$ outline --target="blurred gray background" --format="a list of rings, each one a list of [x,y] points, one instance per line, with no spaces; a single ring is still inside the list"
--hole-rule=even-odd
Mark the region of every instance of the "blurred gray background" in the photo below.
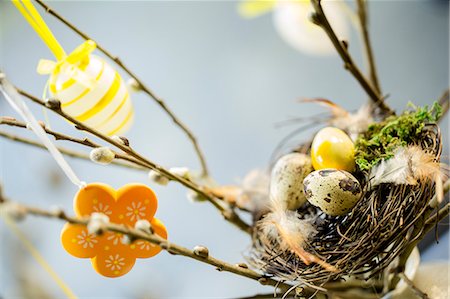
[[[355,109],[366,100],[365,94],[351,76],[344,70],[338,56],[316,57],[297,52],[282,41],[275,31],[270,14],[254,20],[242,19],[236,12],[237,2],[187,2],[120,2],[51,2],[53,7],[112,52],[120,56],[176,113],[195,133],[206,155],[213,176],[219,183],[234,183],[251,169],[265,167],[276,144],[300,123],[280,129],[274,128],[277,122],[293,117],[308,116],[321,112],[321,108],[295,102],[300,97],[323,97],[331,99],[348,109]],[[449,42],[448,5],[446,1],[371,1],[370,10],[372,39],[383,90],[390,95],[388,101],[391,107],[402,110],[410,100],[418,105],[430,104],[439,97],[449,82]],[[30,217],[20,224],[53,267],[80,298],[200,298],[227,298],[271,291],[251,280],[216,271],[210,266],[163,252],[154,258],[138,261],[129,275],[115,279],[107,279],[96,274],[87,260],[79,260],[66,253],[60,245],[59,236],[63,223],[57,221]],[[158,218],[162,219],[168,228],[170,240],[187,247],[202,244],[208,246],[212,255],[233,263],[243,261],[242,254],[251,242],[247,236],[223,221],[219,214],[207,203],[191,203],[186,198],[186,190],[173,182],[167,187],[157,186],[147,180],[147,173],[100,165],[68,158],[70,163],[81,178],[88,182],[102,181],[117,188],[129,182],[143,182],[155,189],[159,197]],[[0,139],[0,161],[1,179],[6,195],[12,199],[41,207],[59,206],[72,213],[72,197],[76,191],[46,151]],[[39,58],[52,58],[51,53],[8,1],[0,0],[0,66],[15,84],[36,95],[41,95],[47,78],[34,72]],[[135,125],[127,135],[135,149],[164,166],[186,166],[198,170],[198,163],[190,143],[153,102],[143,94],[133,94],[136,110]],[[0,227],[1,238],[0,273],[0,298],[22,298],[24,283],[35,285],[35,299],[41,286],[53,296],[60,299],[64,295],[2,223]],[[81,43],[80,39],[50,16],[45,14],[45,19],[63,46],[69,51]],[[443,237],[442,242],[423,255],[423,260],[448,259],[448,237]],[[51,125],[61,131],[82,136],[66,122],[49,114]],[[354,30],[350,42],[350,49],[359,65],[363,63],[358,35]],[[0,115],[17,116],[4,102],[0,101]],[[33,138],[32,132],[1,128]],[[42,108],[31,105],[38,118],[43,118]],[[449,131],[445,121],[443,130],[445,139]],[[295,138],[299,141],[307,136],[308,132]]]

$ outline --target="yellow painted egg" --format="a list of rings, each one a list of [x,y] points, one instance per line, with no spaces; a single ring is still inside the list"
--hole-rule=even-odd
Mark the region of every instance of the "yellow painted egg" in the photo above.
[[[109,65],[102,59],[94,55],[89,55],[77,65],[76,71],[81,73],[83,80],[77,80],[70,71],[55,68],[51,74],[49,82],[49,88],[51,95],[59,99],[61,103],[61,109],[81,122],[94,128],[107,135],[116,135],[125,132],[131,125],[134,112],[127,87],[118,72]]]
[[[345,132],[337,128],[331,127],[327,127],[320,130],[314,137],[311,147],[311,158],[313,166],[315,170],[330,168],[347,171],[351,172],[355,170],[355,149],[353,141],[350,138]]]

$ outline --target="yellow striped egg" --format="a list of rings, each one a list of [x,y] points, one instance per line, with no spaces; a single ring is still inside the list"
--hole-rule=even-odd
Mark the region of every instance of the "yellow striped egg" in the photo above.
[[[110,135],[116,135],[124,132],[131,126],[134,112],[128,90],[119,73],[115,70],[102,59],[94,55],[90,55],[78,65],[78,71],[83,73],[82,75],[90,79],[93,83],[88,85],[75,79],[69,73],[55,69],[52,73],[49,82],[49,88],[51,95],[59,99],[61,103],[61,108],[65,112],[87,125],[92,127],[105,134]]]

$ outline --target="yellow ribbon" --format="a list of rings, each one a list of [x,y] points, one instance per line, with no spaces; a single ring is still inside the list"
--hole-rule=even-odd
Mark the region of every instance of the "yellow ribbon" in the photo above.
[[[12,2],[30,25],[36,32],[53,53],[57,60],[62,59],[66,55],[64,50],[58,42],[42,18],[36,8],[32,4],[31,0],[12,0]]]
[[[36,32],[53,53],[57,61],[56,62],[44,59],[40,60],[36,71],[40,74],[63,73],[89,88],[91,88],[94,83],[94,78],[91,78],[78,68],[84,62],[88,62],[90,53],[96,48],[95,42],[90,40],[85,41],[82,45],[78,46],[73,52],[67,55],[62,47],[58,42],[41,16],[30,0],[11,0],[16,7],[26,20]]]
[[[254,18],[262,15],[268,12],[274,8],[276,4],[277,0],[245,0],[238,4],[238,11],[240,15],[246,18]]]
[[[68,55],[63,57],[55,62],[50,60],[45,59],[41,59],[37,67],[37,72],[40,74],[63,73],[89,88],[91,88],[95,82],[95,78],[89,76],[83,71],[79,69],[80,65],[89,61],[89,57],[90,53],[96,49],[96,43],[91,40],[87,40]]]

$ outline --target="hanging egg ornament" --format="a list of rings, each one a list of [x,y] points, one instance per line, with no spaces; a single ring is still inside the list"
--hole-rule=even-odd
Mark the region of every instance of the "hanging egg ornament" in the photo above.
[[[320,208],[325,213],[332,216],[344,215],[350,212],[360,199],[362,195],[362,189],[360,184],[356,178],[350,173],[346,171],[334,169],[324,169],[320,170],[317,170],[309,174],[303,181],[305,197],[311,204]]]
[[[320,130],[314,137],[311,147],[311,158],[314,169],[317,170],[328,168],[332,168],[340,170],[345,170],[351,172],[355,170],[355,147],[353,142],[345,132],[337,128],[331,127],[327,127]]]
[[[313,169],[310,157],[307,155],[299,153],[290,153],[280,158],[276,163],[272,170],[270,185],[270,195],[272,200],[281,204],[284,209],[295,210],[302,206],[306,202],[306,198],[303,192],[303,180]]]
[[[86,41],[68,55],[53,34],[30,0],[16,0],[12,2],[30,25],[48,47],[55,57],[56,61],[41,59],[37,68],[39,74],[51,75],[47,84],[51,95],[60,101],[62,110],[79,121],[107,135],[113,135],[123,133],[131,126],[133,115],[133,109],[127,88],[119,73],[102,59],[91,54],[96,48],[95,42],[91,40]]]
[[[45,60],[40,62],[38,69],[39,73],[44,74],[50,72],[49,86],[50,95],[60,100],[63,111],[89,126],[90,126],[109,136],[123,133],[129,128],[132,122],[133,114],[133,109],[128,90],[126,85],[118,72],[102,59],[89,53],[97,47],[93,41],[87,41],[76,49],[63,60],[58,62],[51,67],[46,67],[50,63]]]

